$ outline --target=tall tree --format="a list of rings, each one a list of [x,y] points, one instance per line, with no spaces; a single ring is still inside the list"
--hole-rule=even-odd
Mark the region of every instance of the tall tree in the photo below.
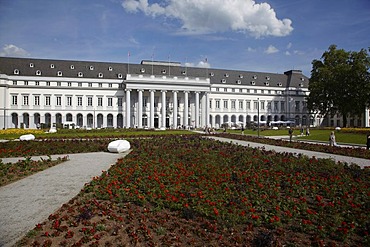
[[[359,115],[363,114],[366,108],[370,106],[370,78],[369,74],[370,64],[370,59],[366,49],[362,49],[358,52],[349,52],[342,49],[337,49],[336,45],[331,45],[328,51],[324,52],[320,60],[313,60],[309,88],[310,94],[307,99],[307,103],[308,107],[311,112],[316,112],[323,115],[340,113],[343,117],[343,125],[347,127],[347,118],[351,115]]]

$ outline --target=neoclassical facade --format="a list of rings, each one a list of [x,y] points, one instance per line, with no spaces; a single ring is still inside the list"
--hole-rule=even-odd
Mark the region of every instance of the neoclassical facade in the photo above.
[[[146,128],[213,127],[219,127],[223,124],[235,125],[264,124],[268,125],[275,124],[315,125],[315,118],[308,114],[306,106],[309,79],[298,70],[291,70],[284,73],[271,73],[205,68],[184,67],[180,63],[152,61],[145,60],[138,64],[22,58],[12,58],[0,57],[0,128],[35,128],[41,124],[45,125],[72,123],[82,128],[120,128],[127,127]]]

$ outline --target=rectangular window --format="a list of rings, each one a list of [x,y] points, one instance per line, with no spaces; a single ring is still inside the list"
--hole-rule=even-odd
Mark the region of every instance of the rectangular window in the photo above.
[[[12,105],[17,105],[18,101],[17,103],[18,98],[17,95],[13,95],[12,98]]]
[[[300,101],[295,101],[295,111],[298,112],[300,111]]]
[[[60,87],[61,86],[61,82],[57,82],[57,86]]]
[[[112,98],[108,98],[108,106],[111,107],[112,107],[113,103],[113,99]]]
[[[40,96],[39,95],[35,95],[34,98],[34,104],[35,106],[39,106],[40,104]]]
[[[62,105],[61,100],[62,97],[60,96],[56,96],[56,104],[57,106],[61,106]]]
[[[47,81],[46,84],[46,86],[50,86],[50,81]]]
[[[78,87],[82,87],[82,83],[80,82],[78,82]]]
[[[261,110],[265,110],[265,103],[266,102],[262,101],[260,103]]]
[[[13,85],[17,85],[17,81],[13,81]]]
[[[239,109],[243,109],[243,101],[239,101]]]
[[[278,112],[278,102],[276,101],[274,101],[274,111]]]
[[[112,88],[112,83],[109,83],[109,88]]]
[[[45,96],[45,104],[46,106],[50,106],[51,104],[51,97],[49,96]]]
[[[93,98],[92,97],[88,97],[87,100],[87,104],[88,106],[92,106],[93,104]]]
[[[117,104],[119,105],[117,106],[123,106],[123,98],[119,97],[118,100]]]
[[[35,84],[37,86],[39,86],[39,81],[36,81]]]
[[[28,81],[24,81],[24,85],[28,85]]]
[[[72,106],[72,96],[67,96],[67,106]]]
[[[78,96],[77,98],[77,102],[78,106],[82,106],[82,96]]]
[[[100,86],[98,87],[102,87],[102,83],[97,84]]]
[[[92,83],[88,83],[88,87],[92,87]]]
[[[248,101],[246,103],[246,109],[249,110],[251,109],[251,103],[252,102]]]
[[[219,92],[219,88],[216,88],[216,92]]]
[[[70,82],[68,82],[68,87],[71,87],[72,85],[72,83]]]
[[[29,96],[28,95],[24,95],[23,98],[23,105],[29,105]]]
[[[143,97],[143,101],[142,104],[143,102],[143,107],[147,107],[148,101],[148,97]]]
[[[102,103],[103,101],[102,97],[98,97],[98,99],[96,100],[98,100],[97,104],[98,106],[102,106],[104,104]]]
[[[228,107],[228,101],[226,100],[224,100],[223,105],[224,103],[224,108],[227,109]]]
[[[234,109],[236,108],[236,102],[237,101],[233,100],[231,102],[231,108]]]
[[[220,100],[216,100],[216,109],[220,109]]]
[[[270,110],[272,109],[271,105],[271,101],[267,103],[267,109]]]
[[[285,112],[285,102],[283,101],[281,101],[281,112]]]
[[[212,109],[212,100],[210,100],[209,103],[209,108]]]
[[[254,101],[254,110],[258,110],[258,101]]]

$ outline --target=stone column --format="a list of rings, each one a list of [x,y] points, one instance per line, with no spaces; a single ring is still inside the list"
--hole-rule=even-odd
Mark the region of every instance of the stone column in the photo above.
[[[189,101],[188,96],[189,92],[187,91],[185,91],[184,94],[184,112],[183,125],[187,128],[189,124],[188,123],[188,117],[189,113],[188,102]]]
[[[205,104],[205,125],[209,127],[210,127],[210,123],[209,121],[210,115],[209,100],[209,94],[207,91],[205,94],[206,101],[205,99],[206,103]]]
[[[178,108],[177,95],[177,91],[173,91],[173,128],[176,129],[177,127],[177,116]]]
[[[166,91],[164,90],[160,91],[162,92],[162,118],[161,129],[166,129]]]
[[[130,95],[131,89],[127,89],[125,90],[126,92],[126,126],[127,128],[131,127],[131,103],[130,101],[131,97]]]
[[[154,110],[155,90],[150,90],[150,121],[149,119],[150,123],[150,128],[154,128]]]
[[[201,92],[195,92],[195,128],[198,128],[199,126],[199,109],[200,111],[199,106],[199,93]]]
[[[142,115],[143,109],[143,90],[137,90],[138,92],[138,115],[137,113],[138,117],[138,128],[142,128],[143,127],[142,122],[142,117],[143,113]]]

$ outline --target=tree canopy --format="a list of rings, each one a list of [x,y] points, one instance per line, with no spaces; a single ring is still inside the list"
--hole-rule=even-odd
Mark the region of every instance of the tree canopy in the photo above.
[[[342,49],[337,49],[336,45],[331,45],[328,50],[324,52],[320,60],[313,60],[309,88],[310,94],[307,99],[308,110],[324,115],[328,114],[333,115],[338,113],[343,116],[343,123],[346,127],[348,116],[360,115],[364,113],[365,108],[370,106],[370,78],[369,74],[370,64],[370,59],[366,49],[362,49],[358,52],[350,51],[346,51]]]

